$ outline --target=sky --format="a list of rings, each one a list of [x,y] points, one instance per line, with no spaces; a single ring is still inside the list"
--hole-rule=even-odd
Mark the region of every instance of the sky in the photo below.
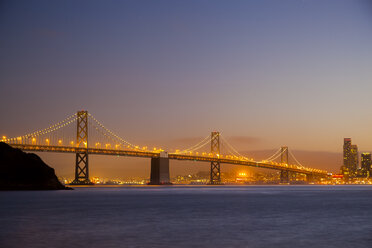
[[[351,137],[361,151],[372,151],[372,68],[372,2],[367,0],[332,0],[192,1],[92,1],[11,1],[1,0],[0,8],[0,135],[17,136],[46,127],[82,109],[87,110],[109,128],[130,142],[141,145],[158,146],[168,149],[188,147],[217,129],[239,150],[247,154],[251,151],[274,150],[285,144],[294,152],[313,155],[302,157],[303,164],[316,167],[313,156],[326,153],[332,154],[322,162],[322,168],[340,166],[334,154],[342,152],[343,137]],[[147,173],[149,161],[140,159],[124,162],[99,158],[92,165],[103,164],[118,168],[115,164],[128,163],[124,173],[132,175]],[[45,159],[64,175],[70,174],[61,155],[40,154]],[[175,171],[183,173],[192,164],[179,165]]]

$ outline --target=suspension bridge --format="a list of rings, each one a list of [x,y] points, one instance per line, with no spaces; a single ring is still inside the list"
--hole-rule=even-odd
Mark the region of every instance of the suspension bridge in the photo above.
[[[185,149],[169,153],[159,148],[150,149],[145,146],[141,147],[133,144],[120,137],[105,126],[87,111],[79,111],[65,119],[44,129],[36,131],[20,136],[11,138],[3,137],[1,141],[21,150],[39,152],[51,152],[72,153],[76,154],[75,173],[75,178],[72,184],[78,185],[91,184],[89,177],[89,154],[139,157],[151,159],[151,167],[150,184],[158,185],[165,184],[170,184],[169,167],[169,160],[182,160],[206,162],[210,163],[210,184],[221,184],[221,164],[228,164],[248,166],[271,169],[280,171],[280,179],[282,183],[287,183],[291,180],[292,176],[298,173],[306,175],[308,181],[312,181],[316,178],[322,178],[328,175],[327,171],[303,166],[286,146],[280,147],[273,155],[266,159],[261,161],[257,161],[241,154],[224,138],[220,132],[215,131],[193,146]],[[296,164],[288,164],[290,156]]]

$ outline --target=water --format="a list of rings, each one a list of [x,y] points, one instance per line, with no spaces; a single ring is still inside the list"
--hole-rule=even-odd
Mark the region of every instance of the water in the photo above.
[[[0,248],[21,247],[152,247],[279,247],[372,247],[372,186],[219,186],[215,187],[201,186],[171,186],[169,187],[112,187],[100,188],[94,187],[78,188],[73,191],[0,192]]]

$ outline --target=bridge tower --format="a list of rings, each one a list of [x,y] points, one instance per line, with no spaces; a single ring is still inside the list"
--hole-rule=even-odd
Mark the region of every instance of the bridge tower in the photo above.
[[[214,161],[211,162],[210,177],[210,184],[212,185],[216,185],[221,184],[221,183],[220,162],[218,161],[214,162]],[[215,156],[216,154],[218,158],[219,157],[220,151],[220,133],[218,132],[212,132],[211,135],[211,153]]]
[[[288,152],[288,147],[286,146],[282,146],[281,149],[281,163],[284,164],[288,164],[289,159]],[[288,170],[281,170],[280,175],[280,182],[283,183],[289,183],[290,181],[290,174]]]
[[[88,152],[88,111],[77,111],[77,124],[76,153],[75,177],[75,180],[70,184],[77,185],[82,185],[93,184],[89,179],[89,175]]]

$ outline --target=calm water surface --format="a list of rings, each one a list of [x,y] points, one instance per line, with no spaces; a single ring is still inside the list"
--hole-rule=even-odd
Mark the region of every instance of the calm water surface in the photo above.
[[[219,186],[215,187],[203,186],[170,186],[168,187],[95,187],[77,188],[73,191],[0,192],[0,248],[20,247],[189,247],[357,247],[372,247],[372,186]]]

